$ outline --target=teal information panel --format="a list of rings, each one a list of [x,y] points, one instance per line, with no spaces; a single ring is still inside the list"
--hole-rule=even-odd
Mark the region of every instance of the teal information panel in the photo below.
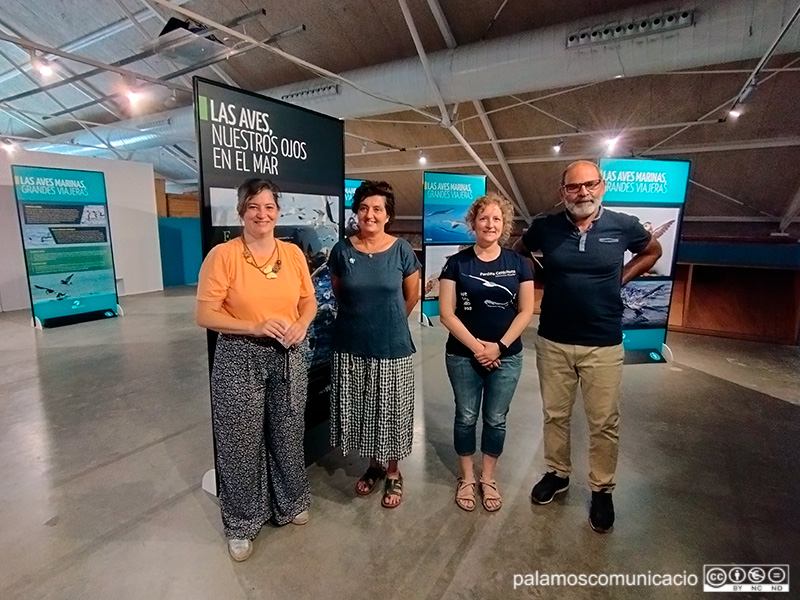
[[[34,320],[45,327],[95,318],[116,316],[118,302],[108,221],[106,190],[103,172],[96,172],[13,165],[12,174],[20,222]]]
[[[606,191],[602,202],[614,211],[633,215],[660,242],[663,254],[648,273],[630,282],[621,289],[623,308],[623,341],[627,363],[663,362],[662,349],[666,337],[683,208],[689,177],[690,161],[602,158],[599,165],[606,183]],[[631,253],[626,253],[625,262],[632,258]]]
[[[625,202],[632,202],[638,204],[667,204],[682,205],[685,200],[690,165],[689,161],[673,161],[634,159],[603,158],[600,162],[601,171],[606,182],[606,191],[602,201],[606,204]]]
[[[474,236],[464,220],[467,210],[474,200],[486,194],[486,176],[425,172],[423,178],[424,186],[423,193],[424,243],[470,244],[474,242]]]
[[[356,190],[361,184],[362,180],[345,178],[343,206],[340,214],[343,215],[344,221],[343,231],[345,236],[349,237],[357,233],[358,229],[358,223],[356,215],[351,210],[353,198]]]
[[[423,322],[439,314],[438,296],[439,278],[442,269],[448,257],[457,252],[464,246],[474,244],[474,234],[466,222],[466,213],[475,199],[486,194],[486,177],[482,175],[465,175],[431,172],[425,172],[423,176],[423,222],[424,282],[421,312]]]

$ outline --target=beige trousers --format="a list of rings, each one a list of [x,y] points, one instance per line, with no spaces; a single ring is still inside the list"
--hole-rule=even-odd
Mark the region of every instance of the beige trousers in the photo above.
[[[544,414],[544,456],[548,469],[565,478],[571,473],[570,440],[571,417],[578,385],[580,384],[590,434],[589,457],[589,484],[593,491],[613,491],[615,484],[615,474],[618,456],[619,426],[619,397],[624,353],[622,344],[606,347],[594,347],[556,343],[539,336],[536,341],[537,363]]]

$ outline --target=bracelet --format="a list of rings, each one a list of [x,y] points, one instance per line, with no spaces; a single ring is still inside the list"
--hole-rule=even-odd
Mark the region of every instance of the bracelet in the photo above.
[[[508,351],[508,346],[507,346],[500,340],[498,340],[497,344],[501,352],[501,354],[504,352]]]

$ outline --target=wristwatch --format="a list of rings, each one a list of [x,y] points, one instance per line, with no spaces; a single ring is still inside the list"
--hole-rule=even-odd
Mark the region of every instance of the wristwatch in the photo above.
[[[507,346],[500,340],[498,340],[497,343],[498,347],[499,347],[501,354],[507,351],[508,350],[508,346]]]

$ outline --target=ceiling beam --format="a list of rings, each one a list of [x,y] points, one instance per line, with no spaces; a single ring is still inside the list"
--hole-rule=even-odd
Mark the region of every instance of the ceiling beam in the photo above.
[[[800,136],[796,137],[775,138],[729,142],[668,147],[655,150],[649,155],[681,155],[698,153],[765,149],[783,147],[800,147]],[[508,159],[509,164],[525,164],[559,162],[578,160],[587,158],[585,154],[578,154],[547,155],[512,157]],[[403,165],[394,165],[355,167],[346,168],[347,173],[355,175],[378,173],[418,171],[422,170],[418,164],[407,164]],[[452,161],[439,163],[428,163],[425,168],[438,170],[475,167],[471,161]],[[499,161],[488,159],[483,160],[488,165],[497,165]]]
[[[796,221],[796,217],[800,214],[800,188],[798,188],[792,200],[780,221],[779,226],[779,231],[784,232],[793,221]]]
[[[89,33],[61,47],[61,50],[69,52],[75,52],[129,29],[132,25],[128,19],[122,19]],[[20,75],[19,70],[13,69],[1,74],[0,75],[0,83],[3,83]],[[152,13],[142,10],[133,14],[141,21],[144,21],[152,17]],[[172,0],[176,4],[183,4],[191,0]],[[27,71],[31,69],[31,65],[27,65],[22,68]]]
[[[505,144],[533,141],[554,140],[582,137],[592,137],[612,135],[617,136],[623,136],[628,133],[664,129],[671,129],[679,127],[689,127],[709,125],[718,125],[724,122],[718,119],[710,120],[672,123],[626,127],[622,129],[607,129],[583,131],[575,131],[563,133],[549,134],[500,139],[498,143]],[[458,147],[458,144],[440,144],[442,145],[419,146],[413,147],[408,150],[431,150]],[[375,150],[360,154],[370,155],[391,152],[387,150]],[[473,146],[490,144],[491,140],[471,142]],[[357,154],[352,153],[345,156],[356,156]]]
[[[260,42],[251,36],[222,25],[197,13],[175,5],[168,0],[150,0],[153,2],[192,19],[201,24],[217,28],[221,31],[239,39],[255,44],[271,53],[279,56],[290,62],[303,68],[323,78],[340,83],[376,99],[406,108],[431,119],[435,122],[439,122],[435,116],[407,103],[397,100],[379,92],[371,90],[360,84],[288,53],[280,49]]]
[[[479,118],[500,166],[513,193],[511,199],[519,212],[527,223],[530,223],[531,217],[521,192],[500,145],[493,127],[480,100],[473,100],[472,104]],[[456,48],[457,43],[451,29],[438,0],[428,0],[428,5],[432,13],[447,46],[451,49]],[[500,191],[507,197],[510,197],[481,159],[477,164],[482,165],[482,169],[495,183]],[[460,133],[452,124],[449,114],[445,112],[443,118],[454,136]],[[419,39],[412,21],[409,27],[412,31],[412,36]],[[404,7],[404,16],[408,11],[405,0],[401,0],[401,7]],[[421,57],[427,65],[427,58],[421,53]],[[477,156],[471,146],[468,150]],[[412,18],[408,13],[407,22]],[[426,69],[426,73],[430,72],[429,65]],[[437,88],[435,93],[441,98]],[[420,41],[418,51],[422,48]],[[431,73],[431,81],[434,85]]]
[[[749,204],[717,190],[713,188],[700,183],[690,178],[689,181],[692,185],[711,193],[728,201],[753,211],[758,213],[768,218],[777,219],[776,216],[752,206]]]
[[[59,50],[48,46],[14,36],[11,36],[0,32],[0,40],[9,42],[21,47],[51,54],[65,59],[84,64],[101,69],[117,73],[123,76],[167,87],[174,90],[183,91],[190,91],[189,89],[179,85],[159,80],[155,78],[88,58]]]

